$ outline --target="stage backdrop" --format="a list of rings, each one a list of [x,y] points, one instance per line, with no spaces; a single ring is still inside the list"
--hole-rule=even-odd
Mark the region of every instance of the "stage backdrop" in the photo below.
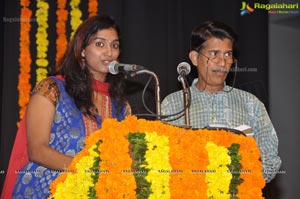
[[[254,14],[241,15],[242,2],[240,0],[228,1],[167,0],[113,0],[85,1],[61,0],[45,2],[40,0],[31,1],[27,0],[2,0],[1,5],[1,27],[5,29],[1,34],[2,45],[0,58],[1,70],[1,83],[0,88],[1,94],[1,161],[0,169],[5,173],[17,128],[17,123],[20,119],[27,102],[29,92],[40,78],[55,71],[55,65],[62,52],[56,49],[63,49],[80,21],[95,13],[104,13],[112,15],[119,21],[122,35],[121,39],[122,45],[121,62],[142,65],[157,74],[160,80],[161,94],[162,99],[168,94],[181,88],[177,78],[176,66],[181,62],[185,61],[190,63],[188,59],[190,32],[197,25],[208,19],[220,20],[232,26],[240,35],[238,64],[240,69],[237,75],[236,87],[249,91],[257,96],[268,106],[268,13],[263,11],[258,11]],[[148,79],[147,75],[141,75],[128,79],[128,97],[134,114],[147,113],[142,103],[141,95],[145,84]],[[152,82],[144,98],[151,110],[155,111],[154,83]],[[188,78],[190,82],[196,76],[194,67]],[[57,23],[65,24],[65,28],[57,29]],[[1,173],[1,188],[5,176]],[[20,22],[25,22],[25,26],[20,26]],[[261,4],[268,2],[260,0]]]

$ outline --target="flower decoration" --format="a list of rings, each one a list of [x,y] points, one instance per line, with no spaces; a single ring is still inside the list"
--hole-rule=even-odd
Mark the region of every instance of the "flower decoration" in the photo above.
[[[47,77],[48,71],[47,69],[48,65],[47,54],[49,42],[47,38],[48,38],[47,27],[48,29],[48,13],[49,5],[47,1],[41,0],[37,0],[37,5],[36,3],[37,9],[35,15],[37,20],[37,24],[38,26],[36,36],[36,42],[37,56],[36,63],[37,67],[36,72],[36,83],[40,82],[40,81],[46,77]]]
[[[132,161],[132,170],[126,171],[124,172],[133,172],[135,179],[137,188],[136,189],[136,198],[149,198],[149,196],[152,192],[150,187],[151,183],[147,181],[146,177],[149,171],[150,170],[144,167],[149,164],[146,161],[145,156],[147,149],[147,144],[145,138],[145,133],[129,133],[128,136],[128,140],[130,143],[130,153],[133,160]]]
[[[81,17],[82,17],[82,13],[80,9],[79,8],[80,0],[71,0],[70,3],[71,10],[70,13],[71,17],[70,22],[72,31],[71,36],[72,39],[73,35],[77,29],[78,27],[82,22]]]
[[[30,46],[30,36],[31,24],[30,24],[32,12],[29,8],[30,2],[29,0],[21,0],[20,2],[21,8],[20,19],[21,17],[20,24],[20,36],[19,41],[20,53],[19,60],[20,68],[20,72],[18,78],[18,91],[19,95],[18,104],[20,108],[19,114],[19,118],[21,121],[23,117],[26,109],[26,107],[29,101],[31,88],[30,80],[31,74],[30,76],[31,65],[32,59],[31,61]]]
[[[88,7],[89,17],[97,15],[98,9],[98,1],[96,0],[89,0],[88,5]]]
[[[107,133],[101,134],[101,138],[92,136],[93,134],[90,136],[92,140],[96,141],[101,139],[102,143],[99,147],[100,155],[101,160],[99,166],[101,172],[99,176],[98,181],[95,186],[97,198],[135,198],[136,194],[135,192],[136,186],[135,179],[133,173],[124,173],[124,171],[131,169],[132,164],[132,160],[130,156],[129,149],[129,142],[127,138],[128,132],[118,130],[120,127],[118,123],[112,124]]]
[[[169,146],[168,142],[169,142],[167,137],[162,135],[157,135],[157,132],[148,133],[146,132],[145,140],[147,144],[147,150],[145,154],[145,161],[148,163],[144,167],[149,170],[147,174],[146,179],[151,185],[151,189],[152,193],[147,197],[150,199],[154,199],[158,198],[162,199],[166,199],[170,198],[170,190],[169,185],[170,175],[172,168],[169,162]]]
[[[208,198],[230,198],[229,191],[230,184],[232,177],[231,173],[229,172],[228,171],[227,165],[231,164],[231,159],[226,148],[222,146],[218,146],[212,142],[208,142],[206,145],[206,149],[208,153],[209,163],[208,167],[207,165],[207,170],[211,172],[206,173],[206,183],[208,184],[207,195]]]
[[[240,174],[242,170],[242,166],[240,162],[241,158],[242,157],[238,154],[240,146],[239,144],[234,143],[229,147],[228,148],[228,154],[229,154],[231,158],[231,162],[228,166],[229,171],[232,175],[232,177],[229,188],[229,193],[232,197],[233,195],[233,199],[237,198],[238,189],[238,185],[240,185],[243,181],[244,180],[240,178]]]
[[[56,44],[56,59],[55,57],[56,65],[55,67],[57,72],[59,69],[58,62],[59,64],[59,62],[66,50],[68,42],[66,35],[66,24],[68,17],[68,11],[65,9],[66,5],[66,0],[58,0],[57,3],[57,9],[56,13],[57,17],[56,28],[57,35]]]
[[[262,172],[254,172],[257,171],[262,171],[262,165],[260,161],[252,161],[260,159],[260,152],[258,147],[250,147],[256,144],[254,138],[249,140],[249,145],[243,144],[240,145],[240,152],[239,152],[242,158],[240,162],[241,162],[242,168],[242,172],[240,172],[240,176],[243,181],[238,187],[238,192],[237,196],[242,199],[249,199],[254,198],[252,194],[257,193],[261,193],[261,187],[265,187],[265,182],[262,180],[258,180],[261,179]]]
[[[230,199],[245,198],[262,198],[262,189],[265,185],[262,173],[262,165],[259,159],[260,154],[254,138],[233,134],[223,130],[188,130],[161,123],[157,121],[149,121],[131,116],[120,122],[114,119],[105,119],[102,128],[89,136],[85,141],[85,148],[73,159],[72,163],[67,169],[79,175],[80,183],[89,185],[89,194],[86,188],[80,192],[83,198],[124,198],[226,198]],[[72,183],[68,178],[75,174],[63,173],[51,185],[51,198],[58,199],[65,187],[74,187],[68,193],[70,198],[76,198],[79,193],[77,181]],[[97,170],[99,175],[94,177],[95,181],[91,181],[91,175],[87,174],[86,178],[80,175],[85,170],[92,167]],[[240,175],[233,174],[238,168]],[[91,151],[95,151],[95,144],[97,149],[93,155]],[[246,173],[241,171],[251,171]]]

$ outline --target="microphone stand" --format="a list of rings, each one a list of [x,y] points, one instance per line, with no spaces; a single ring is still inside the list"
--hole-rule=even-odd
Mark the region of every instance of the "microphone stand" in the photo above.
[[[190,120],[189,107],[190,103],[188,102],[192,99],[189,99],[189,92],[187,87],[186,86],[184,79],[182,75],[179,75],[178,79],[181,83],[183,88],[184,98],[184,102],[185,118],[185,128],[189,128],[191,127],[190,124]]]
[[[157,119],[160,120],[161,112],[160,95],[160,89],[159,80],[157,76],[154,72],[148,70],[142,69],[144,70],[139,70],[132,73],[131,72],[131,76],[134,76],[140,74],[149,74],[153,76],[155,80],[156,85],[155,88],[156,105],[156,109]]]

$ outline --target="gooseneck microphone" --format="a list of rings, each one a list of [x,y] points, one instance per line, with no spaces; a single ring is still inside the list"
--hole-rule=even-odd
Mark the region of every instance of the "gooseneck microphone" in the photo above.
[[[120,63],[116,61],[112,61],[108,66],[108,69],[109,73],[110,73],[114,75],[119,73],[120,72],[127,73],[134,72],[145,69],[144,67],[139,65],[133,64],[126,64]]]
[[[190,73],[191,69],[190,65],[186,62],[180,62],[177,68],[178,75],[179,73],[178,80],[180,82],[181,82],[183,89],[184,105],[185,127],[186,128],[190,128],[190,115],[189,111],[191,100],[190,92],[186,78],[186,76]]]
[[[191,69],[190,65],[186,62],[181,62],[177,67],[177,71],[179,75],[184,76],[188,75],[190,73]]]
[[[144,67],[139,65],[133,64],[126,64],[120,63],[116,61],[112,61],[108,66],[108,72],[111,74],[115,75],[121,72],[122,73],[126,73],[130,75],[132,77],[141,74],[148,74],[155,78],[155,88],[156,108],[156,112],[155,117],[156,115],[157,119],[160,119],[161,115],[160,100],[160,91],[159,80],[157,76],[154,72],[148,70]],[[144,99],[143,101],[144,105],[147,110],[150,110],[145,106]]]

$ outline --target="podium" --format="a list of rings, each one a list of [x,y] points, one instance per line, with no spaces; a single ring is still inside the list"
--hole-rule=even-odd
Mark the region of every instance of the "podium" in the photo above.
[[[50,198],[179,198],[231,198],[235,196],[242,199],[247,198],[262,198],[262,190],[265,185],[262,173],[262,164],[259,159],[260,153],[254,138],[231,133],[224,130],[197,130],[180,128],[157,121],[150,121],[130,116],[120,122],[114,119],[105,119],[101,129],[96,131],[85,140],[85,148],[75,156],[71,164],[50,186],[51,192]]]

